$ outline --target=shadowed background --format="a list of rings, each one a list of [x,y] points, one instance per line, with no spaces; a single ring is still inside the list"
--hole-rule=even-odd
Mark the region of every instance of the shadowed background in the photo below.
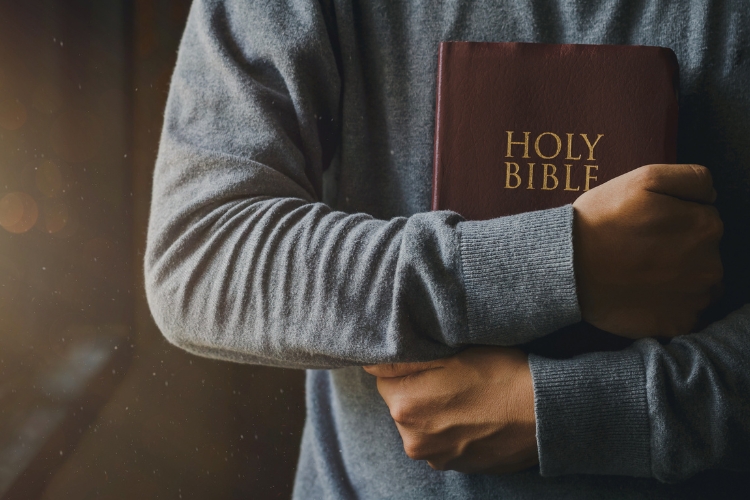
[[[5,499],[286,498],[290,495],[304,413],[302,372],[224,363],[191,356],[167,344],[152,322],[142,285],[142,264],[152,173],[168,86],[189,5],[187,0],[0,0],[0,495]]]

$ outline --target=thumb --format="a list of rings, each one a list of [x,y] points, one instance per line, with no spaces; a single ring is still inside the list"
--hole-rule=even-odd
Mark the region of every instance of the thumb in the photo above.
[[[367,373],[380,378],[393,378],[402,377],[425,371],[442,367],[442,364],[438,361],[419,362],[391,363],[364,366],[363,368]]]
[[[704,166],[692,164],[655,164],[644,166],[633,171],[643,175],[645,180],[645,190],[651,192],[675,197],[687,201],[702,203],[713,203],[716,198],[716,192],[714,188],[710,171]]]

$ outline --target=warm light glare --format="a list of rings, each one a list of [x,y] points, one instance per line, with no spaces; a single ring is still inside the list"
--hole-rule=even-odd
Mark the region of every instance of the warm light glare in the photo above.
[[[32,106],[38,111],[44,113],[53,113],[59,109],[63,103],[63,99],[61,94],[58,89],[51,85],[45,83],[36,87],[32,97]]]
[[[63,193],[63,181],[61,172],[59,166],[50,160],[45,160],[38,167],[35,174],[35,180],[37,187],[42,194],[49,198],[54,198]]]
[[[89,160],[96,154],[100,141],[100,131],[97,127],[91,115],[77,110],[66,110],[55,120],[50,131],[50,139],[52,147],[59,157],[68,162],[75,163]]]
[[[22,192],[14,192],[5,195],[0,201],[0,224],[3,228],[12,233],[24,233],[34,226],[38,218],[39,213],[37,204],[31,196]]]
[[[21,102],[16,99],[8,99],[6,100],[0,101],[0,127],[1,127],[7,130],[16,130],[22,127],[26,121],[27,117],[27,112],[25,107]]]
[[[69,213],[67,205],[61,202],[51,202],[43,206],[43,213],[44,228],[49,234],[61,232],[66,226],[69,219]]]
[[[96,237],[85,242],[82,249],[82,255],[89,266],[102,269],[113,266],[117,259],[117,254],[115,246],[111,241],[103,237]]]

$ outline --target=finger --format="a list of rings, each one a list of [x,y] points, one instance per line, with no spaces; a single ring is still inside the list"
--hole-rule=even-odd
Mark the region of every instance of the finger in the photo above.
[[[675,197],[687,201],[702,203],[713,203],[716,198],[716,192],[714,188],[710,171],[705,166],[690,164],[655,164],[645,166],[633,171],[643,176],[644,186],[647,191]]]
[[[384,378],[390,378],[403,377],[442,366],[438,361],[429,361],[426,362],[391,363],[365,366],[363,368],[366,372],[377,377]]]
[[[390,409],[395,420],[399,420],[398,415],[404,416],[404,410],[412,410],[421,405],[425,398],[429,399],[435,393],[436,387],[440,387],[445,382],[441,375],[440,366],[430,369],[412,373],[407,376],[395,377],[377,377],[376,382],[377,390]]]
[[[399,381],[404,379],[394,378],[377,377],[377,390],[385,402],[389,409],[393,410],[392,405],[396,404],[399,400],[398,398],[403,395],[404,388],[399,383]]]
[[[422,400],[419,388],[412,387],[408,382],[409,378],[377,378],[377,389],[379,393],[389,410],[391,417],[398,427],[403,438],[404,434],[403,431],[408,427],[414,424],[415,415],[419,415]]]

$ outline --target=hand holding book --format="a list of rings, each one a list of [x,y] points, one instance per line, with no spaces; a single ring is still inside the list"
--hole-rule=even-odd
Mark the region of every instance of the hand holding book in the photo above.
[[[699,175],[691,168],[665,166],[676,163],[678,65],[674,53],[667,48],[601,45],[557,45],[514,43],[443,42],[439,49],[433,191],[433,210],[454,210],[468,219],[479,220],[574,204],[578,234],[574,258],[583,322],[552,332],[523,346],[526,351],[561,359],[585,352],[622,349],[634,338],[649,336],[669,337],[690,331],[722,273],[717,249],[722,227],[715,210],[707,205],[713,197],[709,172],[701,166]],[[695,196],[694,189],[708,189]],[[658,185],[657,194],[647,187]],[[662,167],[638,168],[655,164]]]
[[[705,167],[694,165],[649,165],[629,172],[581,195],[573,204],[575,212],[574,231],[575,265],[579,299],[583,320],[605,331],[631,338],[658,336],[672,337],[687,333],[695,326],[700,312],[708,306],[722,277],[719,243],[723,228],[717,210],[711,205],[716,197],[710,174]]]
[[[697,165],[656,164],[638,168],[586,192],[574,202],[574,245],[577,285],[583,320],[603,330],[627,337],[674,336],[686,333],[694,326],[699,312],[709,304],[714,287],[721,281],[722,269],[718,245],[723,225],[713,204],[716,196],[709,170]],[[364,367],[367,372],[377,377],[378,389],[390,410],[403,441],[406,454],[412,459],[425,460],[435,469],[475,473],[503,474],[528,468],[538,462],[535,432],[534,391],[527,357],[520,349],[482,346],[470,348],[452,357],[429,362],[392,364]]]
[[[426,460],[431,467],[438,470],[454,470],[467,473],[504,474],[520,471],[538,463],[533,383],[526,353],[514,348],[484,346],[469,348],[454,356],[429,362],[374,365],[364,367],[365,371],[377,377],[378,390],[386,403],[402,438],[405,454],[415,460]]]
[[[551,357],[569,357],[582,352],[623,348],[635,338],[654,336],[671,337],[690,332],[723,276],[718,244],[724,227],[713,204],[716,196],[709,171],[703,166],[675,164],[677,119],[676,60],[670,50],[648,47],[581,46],[452,42],[440,44],[433,196],[433,209],[451,209],[470,219],[486,219],[572,203],[574,211],[573,244],[577,290],[583,321],[523,345],[525,350]],[[377,377],[378,390],[389,407],[409,457],[427,461],[434,469],[501,474],[526,468],[537,462],[535,398],[528,356],[517,347],[472,347],[450,358],[422,363],[405,363],[364,367],[367,372]]]

